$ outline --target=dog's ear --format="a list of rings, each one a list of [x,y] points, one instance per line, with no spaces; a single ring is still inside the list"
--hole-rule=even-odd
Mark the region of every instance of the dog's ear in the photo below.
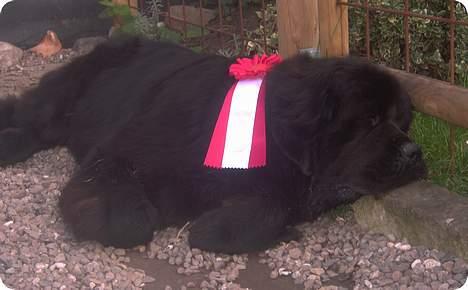
[[[292,64],[287,64],[269,73],[266,85],[266,98],[267,126],[275,144],[286,157],[300,168],[304,175],[314,175],[317,168],[318,152],[319,145],[318,140],[320,135],[325,133],[330,123],[334,118],[337,110],[337,101],[330,89],[327,87],[329,82],[320,75],[302,70],[296,66],[288,67]]]

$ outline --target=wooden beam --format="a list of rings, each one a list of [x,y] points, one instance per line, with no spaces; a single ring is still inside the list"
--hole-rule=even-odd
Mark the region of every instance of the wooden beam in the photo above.
[[[459,127],[468,128],[468,89],[458,86],[454,86],[449,83],[395,69],[388,68],[401,82],[410,94],[415,109],[420,112],[439,118]]]
[[[279,44],[280,54],[285,58],[295,55],[302,49],[319,49],[319,34],[318,11],[318,4],[319,0],[277,0]]]
[[[318,3],[318,13],[320,37],[320,52],[322,57],[328,57],[345,56],[349,54],[349,39],[348,16],[348,8],[344,5],[338,5],[337,0],[320,0]]]

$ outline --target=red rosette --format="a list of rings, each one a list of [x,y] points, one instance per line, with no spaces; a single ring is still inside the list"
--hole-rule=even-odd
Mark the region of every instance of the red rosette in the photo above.
[[[237,63],[231,65],[229,69],[229,74],[239,80],[260,76],[264,76],[272,67],[282,61],[281,57],[277,53],[269,56],[264,55],[260,56],[256,55],[252,58],[241,58],[237,59]]]

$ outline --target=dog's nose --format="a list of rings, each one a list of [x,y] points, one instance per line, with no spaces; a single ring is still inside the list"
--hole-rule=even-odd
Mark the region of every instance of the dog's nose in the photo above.
[[[405,142],[401,147],[402,155],[407,158],[410,159],[414,159],[420,156],[421,154],[421,150],[420,146],[412,142]]]

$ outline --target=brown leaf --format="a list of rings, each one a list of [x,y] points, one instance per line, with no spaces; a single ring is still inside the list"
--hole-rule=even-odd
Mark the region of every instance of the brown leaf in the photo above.
[[[36,53],[41,55],[46,58],[51,56],[57,53],[62,49],[62,45],[56,33],[52,31],[48,30],[45,35],[37,45],[30,49],[30,51],[32,51]]]

